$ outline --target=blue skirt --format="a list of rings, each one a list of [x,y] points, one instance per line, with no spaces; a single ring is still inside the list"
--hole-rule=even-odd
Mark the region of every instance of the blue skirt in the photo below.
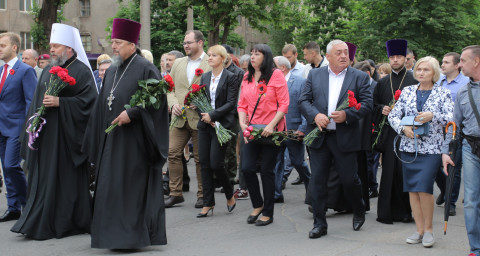
[[[402,163],[403,169],[403,188],[404,192],[423,192],[433,194],[433,187],[435,178],[441,167],[442,161],[441,154],[418,154],[416,160],[412,163]],[[402,160],[407,161],[412,161],[415,157],[415,153],[401,152],[400,153]]]

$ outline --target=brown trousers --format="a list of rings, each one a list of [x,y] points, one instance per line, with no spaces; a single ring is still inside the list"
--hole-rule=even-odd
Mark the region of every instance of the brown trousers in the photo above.
[[[186,121],[185,124],[182,128],[173,127],[170,131],[169,140],[168,165],[170,182],[169,180],[170,196],[182,196],[183,178],[183,172],[182,157],[184,153],[184,149],[190,138],[192,138],[194,159],[196,168],[196,175],[198,187],[197,198],[203,197],[203,192],[201,176],[201,171],[198,153],[198,131],[191,128]]]

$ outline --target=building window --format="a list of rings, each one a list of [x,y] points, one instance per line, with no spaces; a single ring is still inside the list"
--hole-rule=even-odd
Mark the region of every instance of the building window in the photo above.
[[[22,42],[21,43],[21,50],[30,49],[34,48],[33,47],[33,41],[30,33],[28,32],[21,32],[20,34]]]
[[[0,0],[0,9],[6,9],[6,0]]]
[[[80,0],[80,16],[83,17],[89,17],[90,15],[90,0]]]
[[[31,11],[33,6],[33,4],[32,0],[20,0],[19,3],[19,7],[20,11]]]
[[[88,34],[82,34],[81,37],[83,47],[86,52],[91,52],[92,50],[92,40],[90,35]]]

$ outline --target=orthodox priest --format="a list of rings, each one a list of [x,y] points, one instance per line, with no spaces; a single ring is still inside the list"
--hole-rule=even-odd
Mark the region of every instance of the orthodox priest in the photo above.
[[[26,118],[34,115],[37,110],[43,103],[46,107],[46,111],[43,116],[46,121],[34,144],[28,147],[28,134],[24,133],[21,151],[29,172],[27,202],[20,218],[11,230],[37,240],[66,237],[72,235],[90,232],[91,216],[91,197],[89,191],[89,177],[87,155],[81,152],[82,139],[91,110],[97,96],[94,78],[85,52],[83,48],[79,32],[76,28],[63,24],[55,24],[52,27],[50,43],[51,64],[46,67],[42,73]],[[68,74],[77,80],[73,86],[67,86],[61,90],[58,96],[45,95],[46,87],[49,83],[52,75],[49,71],[54,66],[59,66],[68,70]]]
[[[377,221],[386,224],[393,224],[394,221],[411,222],[412,218],[408,192],[403,192],[402,163],[394,154],[394,146],[398,148],[398,145],[394,145],[394,139],[397,134],[389,125],[387,121],[383,127],[383,129],[379,136],[379,125],[384,117],[386,119],[391,110],[390,104],[394,98],[395,92],[411,85],[419,83],[414,78],[412,73],[405,68],[405,64],[408,42],[403,39],[393,39],[386,42],[386,47],[390,65],[392,69],[392,73],[379,80],[374,92],[373,98],[374,104],[374,114],[373,118],[375,130],[372,140],[375,140],[378,135],[378,142],[374,149],[382,153],[382,170],[377,209]]]
[[[91,247],[96,248],[121,249],[135,249],[153,245],[163,245],[167,243],[165,228],[165,214],[162,183],[162,167],[166,161],[168,150],[168,113],[166,95],[161,99],[162,104],[159,110],[134,107],[125,110],[124,105],[129,103],[132,95],[139,89],[138,82],[150,78],[161,79],[159,70],[141,55],[136,46],[139,36],[141,24],[127,19],[114,19],[111,34],[113,54],[112,66],[106,71],[100,93],[93,110],[84,140],[84,149],[97,168],[91,236]],[[115,123],[119,125],[108,134],[104,132],[108,126]]]

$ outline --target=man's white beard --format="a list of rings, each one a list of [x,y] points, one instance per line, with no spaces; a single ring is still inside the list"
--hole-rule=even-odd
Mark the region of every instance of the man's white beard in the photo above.
[[[124,61],[123,61],[122,57],[118,55],[114,55],[112,58],[112,65],[115,67],[117,67],[123,64]]]
[[[68,60],[68,56],[66,50],[62,52],[60,56],[56,55],[54,55],[58,58],[52,58],[51,62],[52,66],[60,66],[64,65],[67,60]]]

